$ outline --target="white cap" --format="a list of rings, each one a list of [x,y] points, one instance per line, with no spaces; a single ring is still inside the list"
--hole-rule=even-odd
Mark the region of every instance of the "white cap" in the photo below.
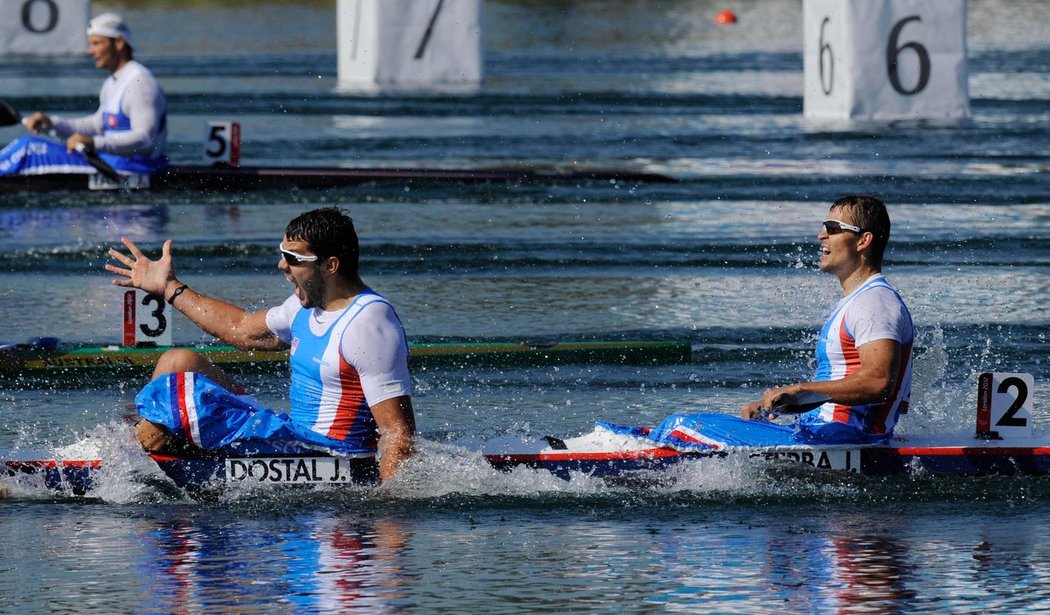
[[[110,38],[115,38],[122,37],[128,45],[134,49],[135,43],[129,28],[120,15],[110,12],[97,15],[88,23],[87,34],[89,36],[95,35]]]

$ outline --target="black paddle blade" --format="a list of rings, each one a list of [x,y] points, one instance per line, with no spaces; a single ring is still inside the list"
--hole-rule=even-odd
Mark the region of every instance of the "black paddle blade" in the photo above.
[[[813,393],[803,393],[796,397],[785,393],[780,395],[773,401],[773,407],[769,411],[775,414],[795,414],[808,411],[816,408],[828,401],[828,397],[824,395]]]
[[[119,184],[125,184],[125,179],[115,169],[103,160],[95,153],[92,152],[90,153],[85,153],[85,157],[90,164],[106,178]]]
[[[0,99],[0,126],[9,126],[21,123],[21,115],[15,107],[6,101]]]
[[[76,151],[82,154],[88,163],[95,168],[98,172],[111,181],[121,185],[125,184],[125,179],[111,166],[99,157],[97,153],[92,149],[81,143],[77,144]]]

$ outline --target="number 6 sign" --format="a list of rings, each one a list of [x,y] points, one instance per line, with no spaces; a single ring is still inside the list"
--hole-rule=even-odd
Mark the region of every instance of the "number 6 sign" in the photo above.
[[[86,53],[86,32],[90,10],[90,0],[0,0],[0,54],[49,55],[73,55]]]
[[[804,0],[804,116],[815,118],[873,120],[906,119],[956,119],[969,117],[968,74],[966,44],[966,2],[961,0]]]
[[[349,88],[383,85],[419,87],[444,84],[475,85],[481,81],[481,0],[337,0],[338,77],[340,87]]]

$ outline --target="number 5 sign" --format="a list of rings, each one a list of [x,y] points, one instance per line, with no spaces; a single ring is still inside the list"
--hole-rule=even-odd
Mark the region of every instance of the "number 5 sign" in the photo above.
[[[966,1],[960,0],[804,0],[804,116],[815,118],[874,120],[907,119],[956,119],[970,117],[966,41]]]
[[[206,125],[202,158],[204,163],[218,166],[239,167],[241,144],[241,131],[239,122],[219,121],[213,121]]]
[[[373,87],[379,85],[419,87],[444,84],[475,85],[481,81],[481,0],[338,0],[336,5],[338,76],[340,87]]]
[[[0,0],[0,54],[51,55],[65,55],[82,54],[86,52],[86,32],[90,10],[90,0]]]

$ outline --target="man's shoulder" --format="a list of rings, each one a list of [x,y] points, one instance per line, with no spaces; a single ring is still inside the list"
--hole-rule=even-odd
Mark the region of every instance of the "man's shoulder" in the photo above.
[[[154,75],[146,66],[135,60],[131,60],[126,64],[114,75],[118,81],[128,83],[128,86],[140,86],[145,85],[151,88],[159,88],[159,85]]]
[[[273,326],[277,326],[290,327],[297,314],[303,309],[295,295],[290,295],[284,302],[270,307],[265,310],[267,317],[267,322]]]
[[[353,319],[365,321],[396,319],[396,312],[392,304],[385,298],[379,295],[371,294],[362,298],[359,305],[359,314]]]
[[[857,310],[867,310],[872,309],[883,310],[893,306],[898,306],[899,309],[908,310],[898,291],[887,283],[874,285],[857,295],[850,308]]]

